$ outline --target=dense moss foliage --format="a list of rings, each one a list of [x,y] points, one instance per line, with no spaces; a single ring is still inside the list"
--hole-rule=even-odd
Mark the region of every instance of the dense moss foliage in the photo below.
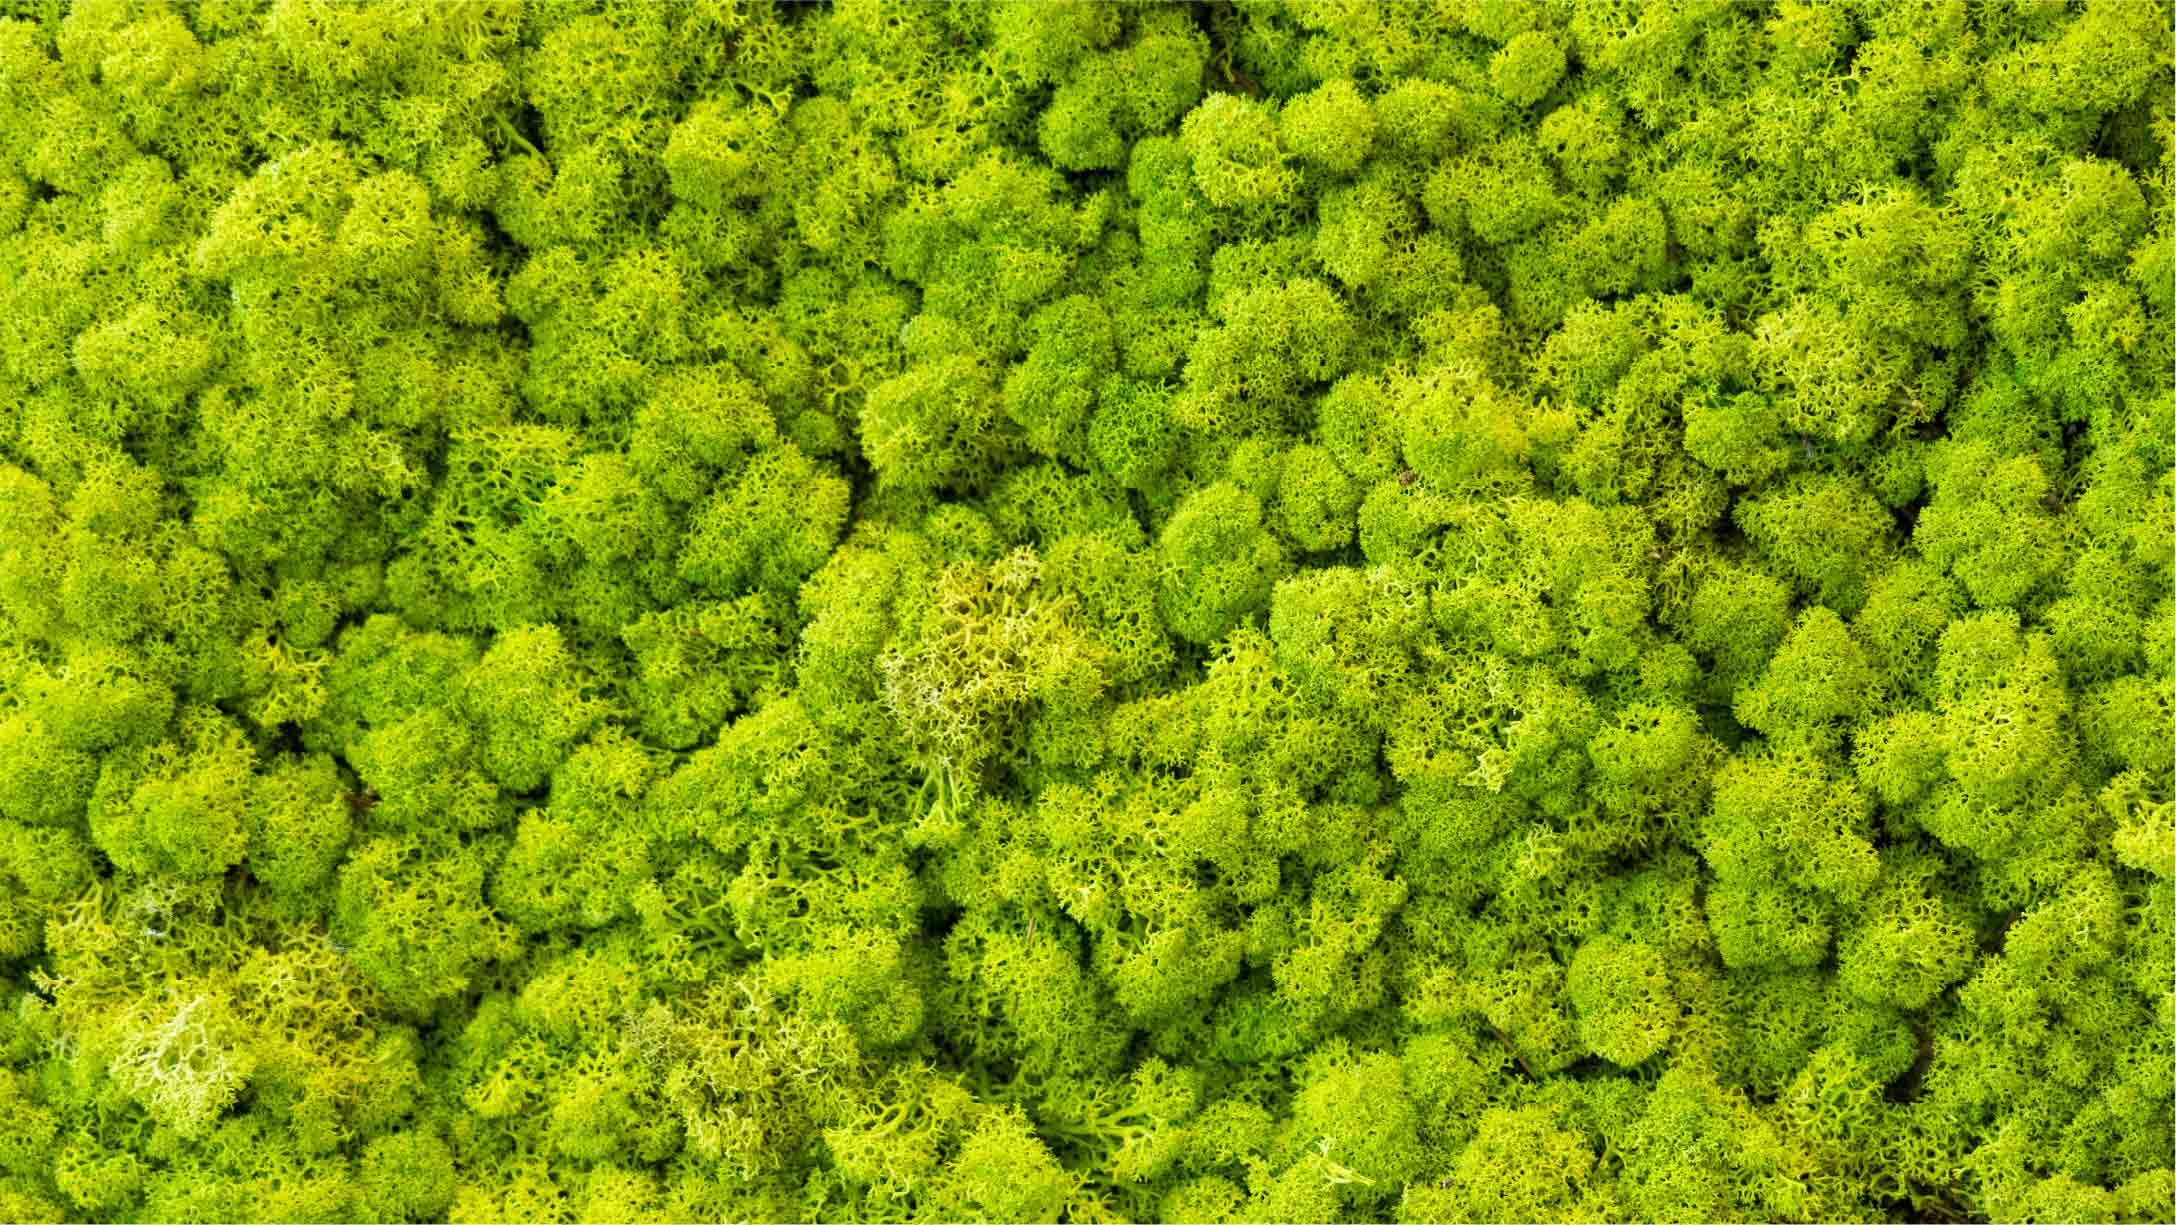
[[[2173,876],[2171,14],[2147,0],[1512,0],[767,5],[757,0],[0,0],[0,1219],[126,1221],[2171,1220]]]

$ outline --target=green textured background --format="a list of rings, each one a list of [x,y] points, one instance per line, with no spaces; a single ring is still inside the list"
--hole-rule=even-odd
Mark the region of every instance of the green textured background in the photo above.
[[[0,1],[0,520],[0,1221],[2159,1220],[2172,1207],[2172,467],[2171,16],[2162,3],[1271,2],[1211,5]]]

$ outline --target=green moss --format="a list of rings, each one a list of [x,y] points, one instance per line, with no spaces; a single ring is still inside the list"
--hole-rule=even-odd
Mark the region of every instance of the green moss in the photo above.
[[[2167,3],[1887,6],[1875,3],[1015,5],[34,0],[0,12],[0,1218],[31,1220],[2161,1220],[2172,1219],[2173,704]]]

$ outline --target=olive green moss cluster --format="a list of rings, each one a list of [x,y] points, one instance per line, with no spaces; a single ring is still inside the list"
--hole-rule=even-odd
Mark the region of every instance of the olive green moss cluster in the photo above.
[[[2173,884],[2171,14],[2148,0],[1507,0],[762,4],[759,0],[0,0],[0,1219],[126,1221],[2171,1220]]]

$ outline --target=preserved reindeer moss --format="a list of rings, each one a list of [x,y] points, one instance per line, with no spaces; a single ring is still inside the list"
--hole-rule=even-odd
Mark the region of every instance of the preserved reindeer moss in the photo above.
[[[120,1221],[2170,1221],[2175,1215],[2172,724],[2171,56],[2165,4],[1470,0],[1200,5],[226,0],[0,0],[0,1219]]]

